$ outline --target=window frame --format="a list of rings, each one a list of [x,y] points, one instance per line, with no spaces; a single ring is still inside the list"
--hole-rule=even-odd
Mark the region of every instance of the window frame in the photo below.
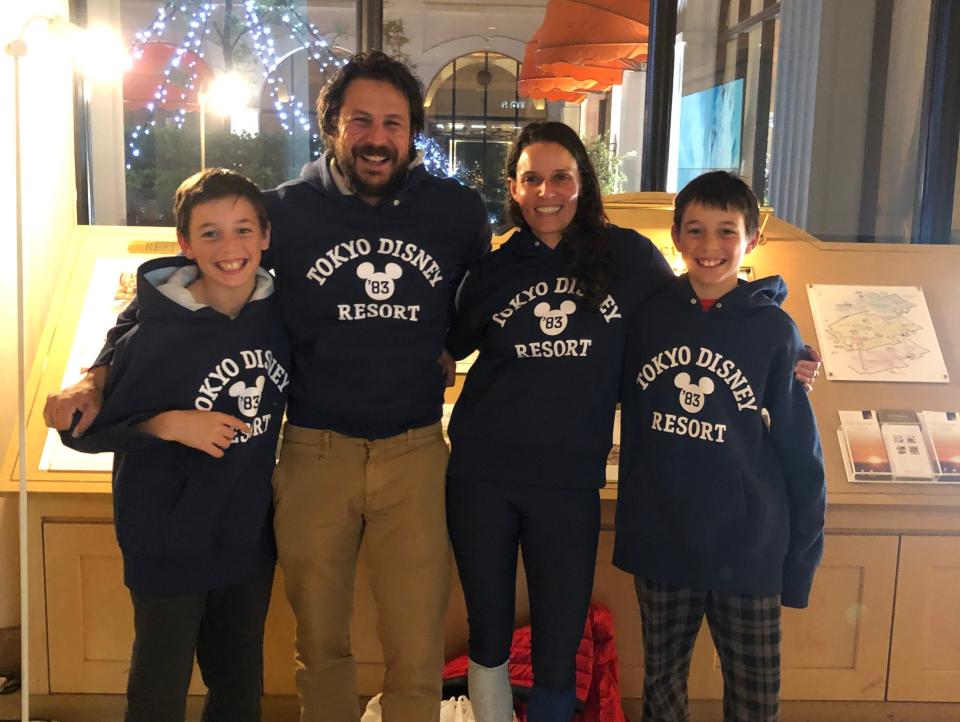
[[[955,188],[957,181],[957,148],[960,141],[960,0],[932,0],[930,30],[925,75],[924,99],[921,111],[922,127],[919,150],[921,166],[911,243],[924,244],[950,244]]]

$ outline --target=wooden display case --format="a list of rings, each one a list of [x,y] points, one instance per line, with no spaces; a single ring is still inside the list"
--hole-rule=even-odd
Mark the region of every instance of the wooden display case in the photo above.
[[[837,439],[837,409],[880,408],[960,410],[960,326],[949,321],[960,316],[956,274],[960,266],[960,247],[823,243],[772,216],[766,220],[763,244],[745,259],[756,278],[778,272],[792,289],[785,305],[809,343],[817,345],[805,283],[922,286],[952,381],[946,384],[837,383],[821,377],[811,395],[823,438],[829,497],[825,559],[815,581],[809,609],[784,613],[783,696],[788,699],[960,701],[960,640],[954,618],[960,598],[960,487],[848,483]],[[175,251],[172,229],[80,227],[76,230],[28,384],[27,455],[32,689],[37,693],[120,693],[125,687],[132,630],[129,598],[123,585],[118,549],[113,535],[109,475],[103,472],[57,472],[40,470],[39,461],[45,433],[41,412],[46,395],[59,389],[94,258],[134,253],[139,257]],[[641,696],[643,661],[639,615],[631,578],[611,566],[615,486],[603,492],[603,519],[593,597],[614,611],[624,697]],[[293,694],[293,617],[282,592],[282,577],[278,572],[266,631],[264,689],[269,694]],[[362,695],[380,690],[384,662],[375,632],[375,610],[361,554],[351,632]],[[672,197],[662,194],[631,194],[609,198],[607,210],[612,222],[637,229],[669,252]],[[705,624],[693,660],[689,692],[693,698],[720,698],[723,683]],[[448,657],[466,650],[466,619],[461,590],[455,582],[445,631]],[[0,471],[0,493],[15,493],[18,474],[17,443],[13,438]],[[526,595],[521,576],[518,586],[517,622],[527,621]],[[453,403],[462,387],[462,376],[446,396]],[[193,691],[203,690],[195,675]]]

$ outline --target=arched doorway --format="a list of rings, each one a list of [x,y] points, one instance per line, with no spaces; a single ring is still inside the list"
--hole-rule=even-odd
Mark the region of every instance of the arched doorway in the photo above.
[[[429,85],[425,97],[426,135],[437,142],[449,158],[452,173],[483,195],[495,227],[502,221],[506,190],[502,175],[509,147],[523,126],[532,120],[545,120],[548,116],[546,102],[519,97],[517,90],[520,63],[515,59],[497,52],[479,51],[458,57],[441,69]]]

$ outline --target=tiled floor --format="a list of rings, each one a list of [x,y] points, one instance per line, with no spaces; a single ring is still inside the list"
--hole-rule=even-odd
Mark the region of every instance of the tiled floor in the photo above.
[[[880,703],[850,702],[784,702],[782,712],[782,722],[960,722],[960,704]],[[121,697],[94,695],[59,695],[47,697],[35,697],[31,706],[31,718],[35,720],[55,720],[59,722],[118,722],[122,720],[123,701]],[[296,722],[298,707],[294,697],[266,697],[264,701],[263,722]],[[720,702],[695,700],[692,704],[691,722],[722,722],[722,712]],[[18,694],[0,696],[0,722],[19,720],[20,702]],[[640,716],[640,700],[624,700],[624,708],[630,720],[638,720]],[[190,698],[187,721],[194,722],[199,719],[201,698]]]

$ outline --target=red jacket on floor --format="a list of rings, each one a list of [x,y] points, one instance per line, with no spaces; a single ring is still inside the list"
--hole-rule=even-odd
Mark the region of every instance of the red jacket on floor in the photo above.
[[[621,708],[621,698],[619,688],[619,669],[614,637],[613,618],[609,610],[601,604],[595,603],[590,607],[584,633],[577,651],[576,678],[578,710],[573,722],[628,722]],[[533,677],[530,653],[530,626],[525,626],[514,631],[509,658],[509,676],[517,701],[517,714],[520,722],[525,720],[525,699],[533,683]],[[450,661],[445,665],[443,677],[446,683],[458,678],[467,679],[468,657],[464,655]]]

